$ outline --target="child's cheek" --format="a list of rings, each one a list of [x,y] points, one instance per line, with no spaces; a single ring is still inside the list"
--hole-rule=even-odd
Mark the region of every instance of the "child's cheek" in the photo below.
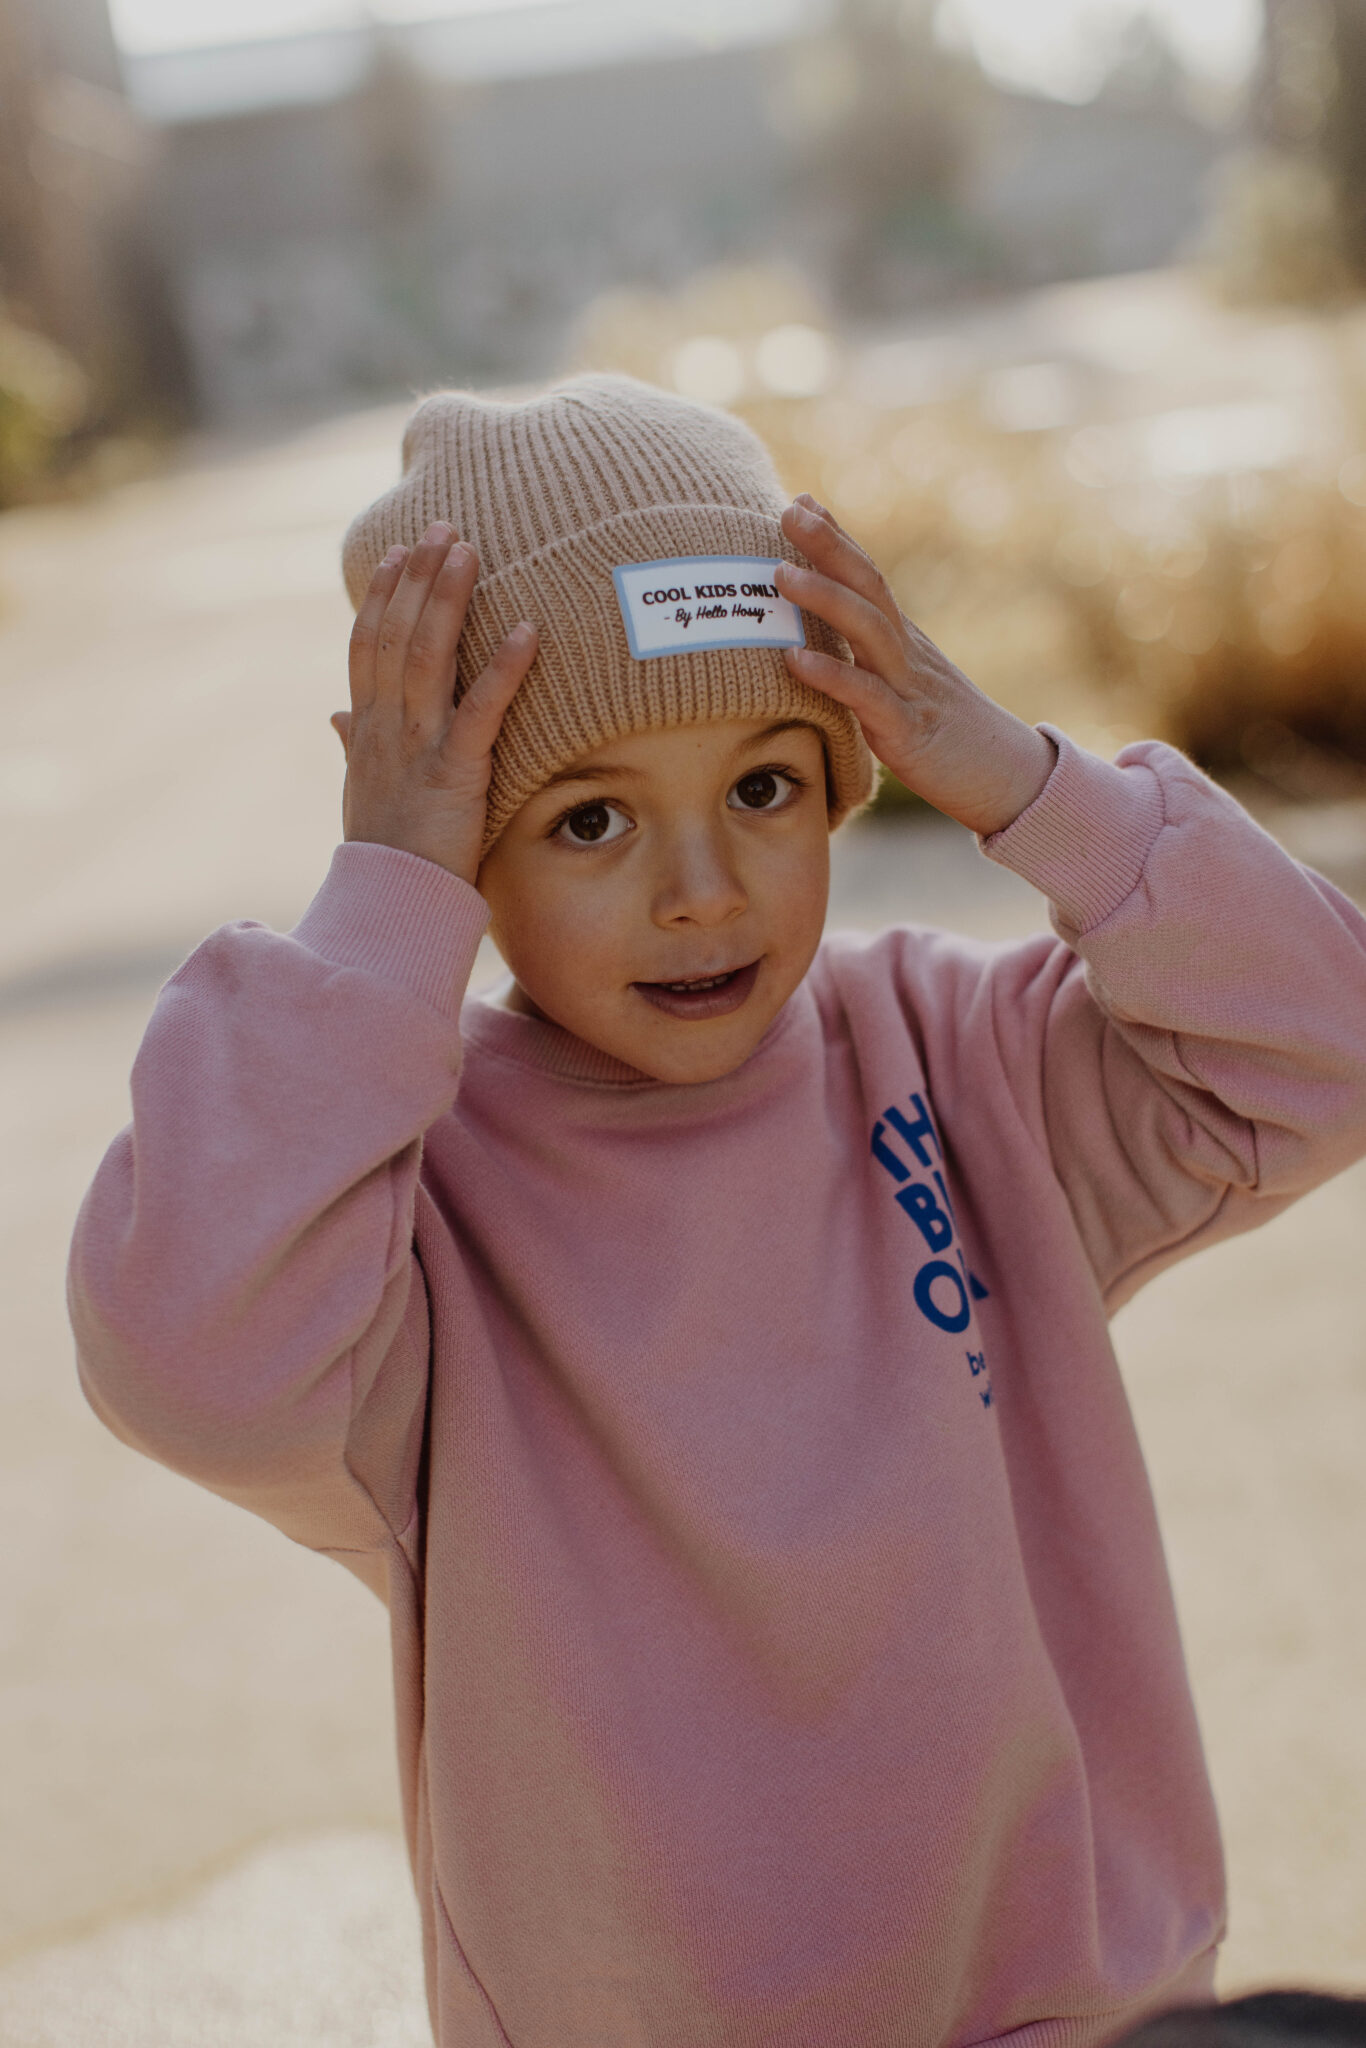
[[[616,877],[599,873],[552,872],[539,878],[539,886],[517,894],[495,917],[495,937],[516,978],[546,1012],[566,1021],[569,1014],[581,1015],[613,990],[625,988],[633,977],[633,957],[639,953],[639,936],[632,948],[632,902]]]
[[[828,907],[830,883],[830,847],[823,818],[816,823],[805,819],[791,838],[767,848],[755,874],[756,892],[762,890],[769,916],[789,939],[801,945],[812,928],[820,935]]]

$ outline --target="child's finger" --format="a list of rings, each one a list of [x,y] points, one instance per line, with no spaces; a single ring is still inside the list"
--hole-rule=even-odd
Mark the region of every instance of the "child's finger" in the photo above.
[[[886,580],[868,555],[823,507],[818,507],[815,501],[801,498],[785,510],[780,521],[787,536],[818,570],[856,591],[891,620],[899,621],[900,612]]]
[[[444,521],[431,525],[418,546],[409,552],[379,627],[375,668],[376,698],[400,709],[403,703],[405,673],[409,644],[433,585],[455,541],[454,529]]]
[[[813,514],[833,529],[837,533],[849,538],[846,531],[833,513],[809,492],[802,492],[793,501],[793,505]]]
[[[788,647],[782,650],[788,668],[802,681],[809,683],[856,713],[873,715],[888,699],[887,686],[878,675],[815,649]]]
[[[478,561],[473,549],[464,543],[453,546],[437,573],[409,640],[404,672],[403,699],[405,723],[433,738],[443,732],[453,710],[457,648],[478,573]]]
[[[508,635],[484,670],[462,695],[441,752],[450,766],[458,759],[483,759],[492,751],[506,711],[536,657],[538,641],[537,628],[528,622],[522,622]]]
[[[884,761],[891,750],[905,749],[907,704],[893,694],[880,676],[814,649],[790,647],[783,650],[786,663],[795,677],[848,707],[857,718],[870,747]],[[927,732],[933,717],[928,703],[924,707]]]
[[[375,671],[380,627],[407,555],[407,549],[396,546],[389,550],[375,571],[352,628],[348,658],[350,690],[353,709],[363,709],[373,700],[376,684]]]
[[[833,577],[783,562],[778,565],[775,578],[778,589],[799,607],[815,614],[847,639],[856,658],[866,669],[890,681],[899,683],[907,665],[899,612],[894,625],[877,603]]]

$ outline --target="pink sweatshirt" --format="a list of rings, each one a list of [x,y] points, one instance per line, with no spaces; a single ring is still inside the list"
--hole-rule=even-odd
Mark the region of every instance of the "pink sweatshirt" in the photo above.
[[[475,892],[434,865],[378,845],[347,844],[294,933],[236,924],[211,936],[163,990],[133,1073],[134,1118],[99,1170],[76,1229],[70,1296],[86,1393],[121,1438],[344,1561],[389,1602],[404,1799],[440,2048],[942,2048],[997,2039],[1088,2048],[1160,2003],[1206,1992],[1224,1915],[1219,1843],[1149,1489],[1107,1332],[1107,1312],[1173,1259],[1264,1219],[1366,1150],[1366,921],[1170,749],[1144,743],[1109,766],[1066,743],[1039,801],[985,849],[1049,895],[1059,936],[992,948],[924,928],[831,942],[749,1062],[725,1079],[690,1087],[653,1083],[546,1023],[460,999],[487,913]]]

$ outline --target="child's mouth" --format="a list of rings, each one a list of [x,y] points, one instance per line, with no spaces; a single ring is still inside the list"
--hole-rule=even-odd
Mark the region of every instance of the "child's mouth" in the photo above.
[[[717,975],[690,978],[674,982],[635,982],[632,986],[653,1006],[671,1016],[696,1020],[715,1018],[735,1011],[746,1001],[754,986],[761,962],[755,961],[744,967]]]

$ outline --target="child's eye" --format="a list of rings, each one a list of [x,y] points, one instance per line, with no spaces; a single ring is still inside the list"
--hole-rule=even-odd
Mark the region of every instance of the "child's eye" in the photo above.
[[[726,799],[731,808],[755,811],[770,811],[780,807],[798,786],[794,778],[773,769],[761,769],[744,776],[734,786]]]
[[[555,829],[555,835],[577,845],[603,844],[618,840],[630,829],[630,820],[614,806],[603,801],[580,806],[566,815]]]

